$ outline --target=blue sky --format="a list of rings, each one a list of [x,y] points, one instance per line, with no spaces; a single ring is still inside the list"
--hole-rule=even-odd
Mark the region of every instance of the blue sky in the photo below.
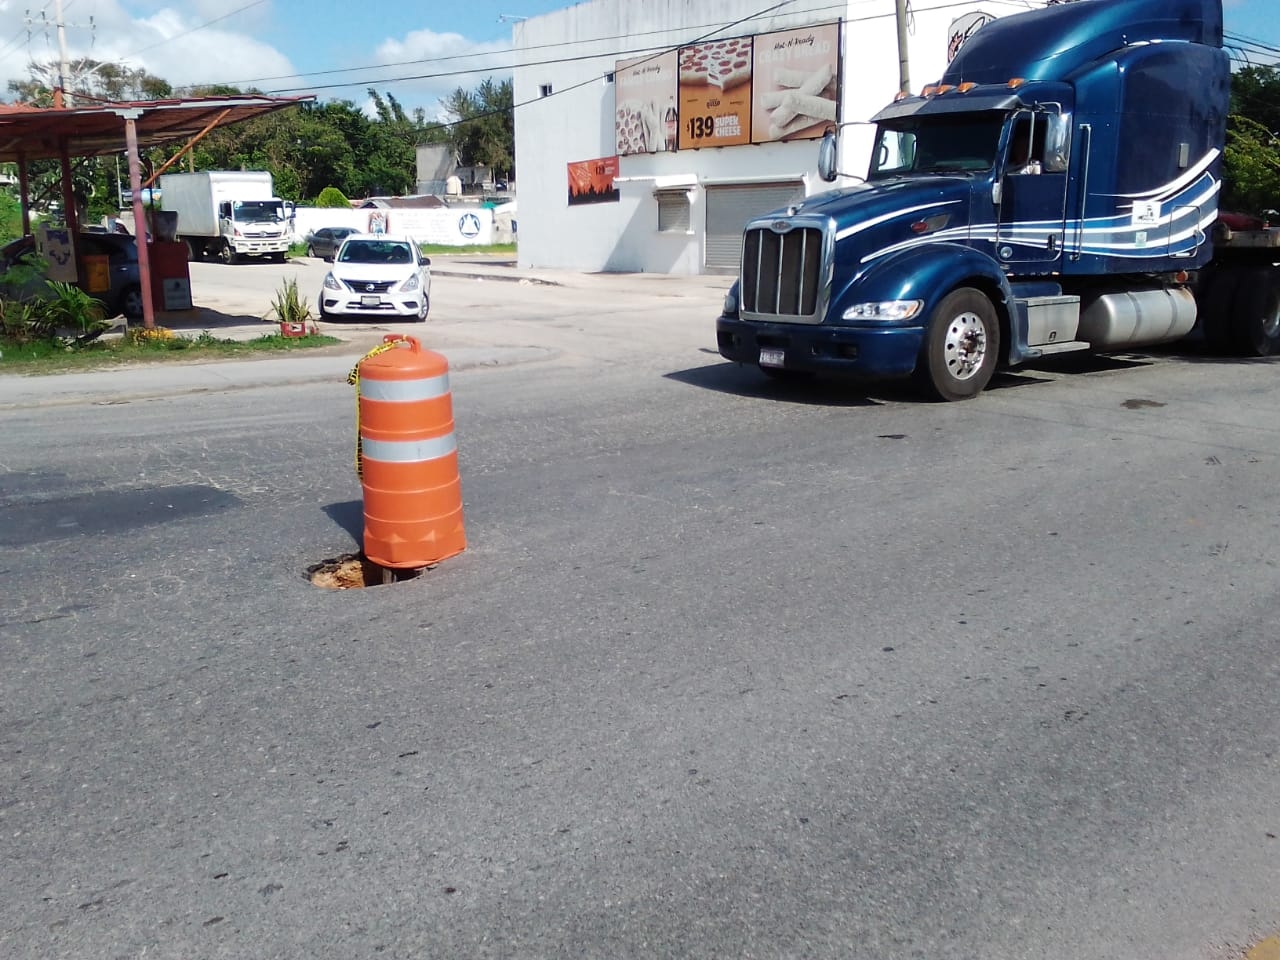
[[[364,102],[367,86],[391,93],[408,107],[422,107],[435,116],[439,98],[458,86],[470,89],[506,62],[513,21],[572,5],[562,0],[174,0],[61,0],[70,55],[116,60],[145,69],[176,84],[223,82],[283,93],[313,92],[320,97]],[[27,76],[26,62],[56,58],[55,0],[0,0],[0,86]],[[1227,32],[1280,49],[1280,20],[1275,14],[1278,0],[1223,0]],[[1280,57],[1255,48],[1248,53],[1252,62],[1270,63]],[[1016,0],[991,0],[992,12],[1007,12]],[[404,77],[447,72],[453,75],[412,81]],[[918,7],[939,5],[947,0],[912,0]]]

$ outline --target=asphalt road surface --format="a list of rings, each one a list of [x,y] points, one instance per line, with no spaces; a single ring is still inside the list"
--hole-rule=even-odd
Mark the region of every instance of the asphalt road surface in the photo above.
[[[972,403],[927,405],[902,388],[781,387],[712,353],[714,300],[489,285],[466,316],[449,306],[471,289],[442,287],[439,343],[495,347],[494,360],[457,368],[452,376],[469,549],[414,581],[337,593],[310,585],[307,567],[360,548],[362,491],[351,467],[354,398],[345,382],[288,384],[115,402],[16,405],[0,412],[0,950],[4,958],[763,958],[1184,960],[1231,957],[1280,928],[1280,731],[1278,654],[1280,377],[1278,366],[1165,354],[1069,364],[1005,377]],[[496,347],[524,348],[513,364]]]

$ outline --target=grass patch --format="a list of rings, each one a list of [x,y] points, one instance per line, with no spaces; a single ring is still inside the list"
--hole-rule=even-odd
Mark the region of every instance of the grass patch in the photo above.
[[[423,253],[432,256],[491,254],[509,254],[514,255],[517,251],[517,243],[459,246],[430,244],[421,244],[420,247]]]
[[[22,343],[0,340],[0,373],[37,374],[108,368],[144,363],[241,358],[266,353],[279,353],[340,344],[340,339],[315,333],[299,337],[285,337],[277,333],[265,334],[252,340],[242,341],[216,338],[207,330],[194,337],[178,336],[161,327],[153,332],[134,330],[128,336],[104,338],[81,344],[57,339],[38,340]]]

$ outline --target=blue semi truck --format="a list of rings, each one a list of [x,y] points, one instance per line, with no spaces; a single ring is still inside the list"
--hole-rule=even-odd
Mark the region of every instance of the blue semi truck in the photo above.
[[[1197,329],[1211,345],[1254,355],[1280,354],[1279,230],[1233,228],[1217,210],[1230,85],[1220,0],[1079,0],[997,19],[978,30],[959,51],[939,82],[899,98],[878,113],[869,170],[861,183],[813,196],[746,225],[741,269],[717,323],[718,349],[724,357],[782,377],[819,373],[871,378],[915,376],[935,399],[960,400],[980,394],[996,370],[1071,351],[1112,352],[1177,340]],[[833,130],[819,148],[819,174],[835,181],[838,144]]]

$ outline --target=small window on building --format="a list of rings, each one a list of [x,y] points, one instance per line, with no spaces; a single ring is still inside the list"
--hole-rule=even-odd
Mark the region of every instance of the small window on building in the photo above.
[[[606,84],[612,84],[615,80],[615,76],[614,72],[609,72],[605,74],[604,79]]]
[[[689,233],[691,226],[690,201],[687,190],[661,190],[656,192],[658,215],[658,232]]]
[[[548,97],[552,95],[553,89],[552,84],[548,83],[540,84],[540,97]]]

